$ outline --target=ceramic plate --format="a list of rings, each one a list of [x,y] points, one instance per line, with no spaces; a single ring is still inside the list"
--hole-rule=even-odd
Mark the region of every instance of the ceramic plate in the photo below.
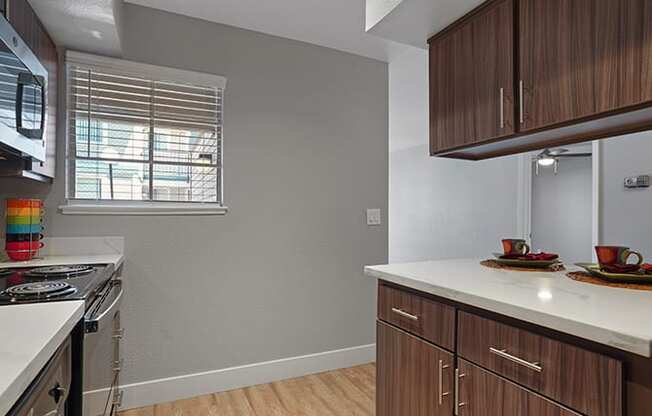
[[[535,260],[513,259],[504,259],[500,257],[504,254],[498,253],[493,253],[496,258],[495,259],[496,263],[503,265],[516,267],[537,268],[546,268],[561,262],[558,259],[550,260]]]
[[[594,276],[608,281],[630,283],[652,283],[652,275],[640,272],[634,273],[610,273],[601,271],[598,264],[590,263],[576,263],[575,265],[584,269],[590,274]]]

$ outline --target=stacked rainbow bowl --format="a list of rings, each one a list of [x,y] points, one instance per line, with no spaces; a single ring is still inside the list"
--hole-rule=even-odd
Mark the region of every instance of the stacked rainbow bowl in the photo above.
[[[5,249],[10,259],[18,261],[25,261],[34,258],[37,254],[39,249],[43,247],[42,235],[43,201],[36,199],[7,199],[6,204],[6,245]]]

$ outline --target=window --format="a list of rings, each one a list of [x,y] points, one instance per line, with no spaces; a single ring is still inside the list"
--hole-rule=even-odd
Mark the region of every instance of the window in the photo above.
[[[180,211],[179,203],[195,212],[198,206],[222,207],[222,132],[223,94],[226,80],[218,76],[147,65],[72,52],[66,54],[67,64],[68,100],[67,112],[68,127],[67,177],[68,206],[62,207],[64,213],[76,211],[69,206],[84,206],[87,212],[89,206],[115,207],[119,206],[137,210],[139,206],[149,210],[155,207],[163,212],[173,203],[178,203],[172,210]]]

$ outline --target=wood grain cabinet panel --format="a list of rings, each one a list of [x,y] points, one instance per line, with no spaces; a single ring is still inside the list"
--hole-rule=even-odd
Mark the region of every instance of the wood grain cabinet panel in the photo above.
[[[535,129],[596,113],[596,71],[594,65],[594,50],[599,42],[596,35],[594,3],[605,3],[613,0],[520,0],[519,5],[519,96],[523,98],[519,108],[519,131]],[[612,90],[613,86],[603,86],[605,90]]]
[[[429,41],[430,55],[430,149],[432,154],[441,150],[459,147],[494,138],[509,135],[514,132],[513,70],[514,36],[512,0],[496,1],[481,9],[454,28],[434,37]]]
[[[377,321],[377,416],[450,416],[453,411],[453,390],[454,358],[452,354],[385,323]]]
[[[620,0],[621,7],[620,11],[622,35],[622,43],[620,59],[621,73],[621,83],[622,88],[619,103],[622,106],[634,105],[643,103],[652,102],[652,3],[648,0]]]
[[[621,416],[623,409],[622,393],[623,389],[623,371],[621,362],[612,358],[491,320],[461,311],[458,316],[458,354],[462,357],[546,396],[588,416]]]
[[[649,23],[652,18],[652,3],[646,0],[521,0],[519,4],[519,82],[523,81],[523,121],[520,125],[520,131],[538,129],[587,117],[593,117],[652,101],[652,30]]]
[[[459,412],[459,416],[581,416],[576,413],[504,379],[463,360],[459,360],[459,401],[461,405]]]
[[[396,288],[381,284],[378,288],[378,318],[423,338],[449,350],[455,350],[455,309],[451,306],[440,303],[419,295]]]

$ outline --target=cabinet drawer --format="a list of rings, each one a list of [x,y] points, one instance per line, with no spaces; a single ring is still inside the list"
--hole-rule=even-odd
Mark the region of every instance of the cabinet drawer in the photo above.
[[[385,285],[379,283],[378,302],[378,319],[388,322],[409,332],[417,335],[435,344],[450,350],[454,350],[455,308],[406,291]]]
[[[621,416],[623,383],[622,363],[618,360],[488,319],[460,311],[458,325],[458,355],[555,400],[588,416]]]

